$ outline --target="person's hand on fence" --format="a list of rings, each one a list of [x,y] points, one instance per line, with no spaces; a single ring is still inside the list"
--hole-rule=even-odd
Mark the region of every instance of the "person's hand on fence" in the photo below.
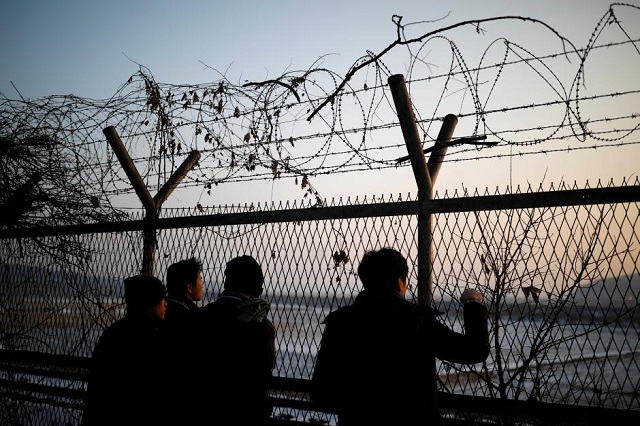
[[[463,292],[460,299],[463,304],[470,303],[481,303],[482,301],[482,295],[478,290],[469,288],[466,288]]]

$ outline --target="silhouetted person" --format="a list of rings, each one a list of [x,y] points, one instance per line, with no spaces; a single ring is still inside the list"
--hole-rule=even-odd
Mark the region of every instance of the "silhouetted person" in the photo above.
[[[466,289],[462,296],[464,306],[465,334],[455,332],[436,320],[437,311],[411,303],[404,298],[407,290],[408,265],[404,256],[393,248],[383,248],[377,251],[369,251],[364,255],[358,268],[358,274],[364,288],[350,306],[342,307],[329,314],[323,322],[325,326],[312,377],[312,399],[326,409],[337,412],[340,426],[367,425],[430,425],[439,424],[435,370],[435,358],[459,363],[470,364],[484,361],[489,353],[487,311],[481,303],[482,295],[475,290]]]
[[[265,425],[271,413],[272,407],[268,399],[268,388],[275,362],[275,328],[267,317],[269,310],[269,303],[259,297],[262,293],[264,277],[261,267],[253,257],[244,255],[232,259],[226,264],[225,274],[224,291],[212,302],[202,308],[200,312],[204,350],[200,359],[207,362],[203,376],[203,382],[206,389],[204,406],[209,407],[205,413],[211,424],[229,425]]]
[[[156,425],[163,424],[162,402],[165,380],[164,341],[157,325],[164,319],[166,307],[166,289],[160,280],[150,275],[137,275],[124,279],[126,310],[125,316],[106,328],[98,340],[92,354],[82,422],[84,426],[129,424],[134,425]]]
[[[196,314],[199,309],[197,302],[201,301],[203,295],[202,264],[200,260],[193,257],[172,264],[168,267],[166,279],[168,295],[167,298],[167,308],[164,325],[170,327],[181,327],[189,325],[195,320]]]
[[[177,262],[170,265],[167,270],[166,280],[168,293],[166,314],[162,326],[166,343],[167,358],[166,373],[167,381],[163,389],[166,394],[166,406],[163,407],[168,420],[173,424],[193,424],[203,408],[194,404],[192,392],[187,390],[199,387],[200,379],[199,375],[203,367],[203,360],[198,357],[195,346],[198,338],[197,315],[200,308],[197,304],[203,297],[202,264],[195,256]]]

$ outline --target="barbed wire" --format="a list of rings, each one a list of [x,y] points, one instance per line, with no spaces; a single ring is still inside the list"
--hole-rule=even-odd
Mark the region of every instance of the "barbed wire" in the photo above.
[[[618,16],[621,9],[628,13],[640,11],[639,6],[613,3],[597,24],[585,48],[579,48],[545,23],[531,18],[511,16],[465,21],[408,39],[404,33],[408,25],[394,15],[398,38],[379,53],[370,52],[356,60],[344,77],[315,63],[306,70],[286,72],[274,80],[233,83],[222,73],[217,82],[197,84],[172,84],[156,82],[150,70],[142,66],[107,100],[55,95],[33,100],[11,99],[0,92],[0,136],[3,143],[23,143],[45,156],[55,150],[65,163],[51,166],[69,168],[68,178],[105,206],[116,196],[135,193],[118,160],[106,142],[103,129],[114,125],[149,190],[159,189],[194,149],[201,153],[197,167],[186,176],[181,187],[199,187],[206,191],[224,183],[292,178],[303,191],[317,195],[311,183],[314,177],[337,173],[360,173],[410,165],[397,162],[406,152],[387,82],[393,71],[406,63],[407,85],[425,147],[434,142],[444,116],[452,112],[472,124],[459,127],[463,136],[485,136],[498,145],[492,148],[460,146],[443,161],[459,162],[590,149],[613,149],[638,145],[639,112],[640,88],[636,79],[613,86],[586,90],[589,73],[602,66],[596,55],[604,54],[640,57],[638,28],[628,28]],[[530,48],[501,37],[490,43],[475,66],[469,66],[462,45],[446,34],[462,26],[473,26],[480,34],[488,24],[505,20],[525,21],[538,26],[541,32],[561,41],[562,50],[535,55]],[[5,199],[30,176],[25,164],[3,179]],[[435,57],[450,59],[445,72],[433,73]],[[31,141],[46,135],[46,147]],[[448,55],[438,56],[433,51],[441,48]],[[567,64],[575,58],[574,69]],[[611,62],[608,67],[625,66]]]

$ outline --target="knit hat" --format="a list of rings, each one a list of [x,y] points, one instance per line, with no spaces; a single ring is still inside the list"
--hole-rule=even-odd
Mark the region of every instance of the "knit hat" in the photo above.
[[[125,290],[125,301],[129,309],[134,310],[145,310],[154,306],[167,296],[166,289],[162,281],[157,278],[150,275],[141,274],[135,276],[129,277],[124,280]]]

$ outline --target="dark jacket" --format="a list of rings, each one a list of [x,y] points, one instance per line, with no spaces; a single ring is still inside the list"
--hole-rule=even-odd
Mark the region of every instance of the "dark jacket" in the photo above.
[[[275,363],[275,329],[270,320],[266,318],[269,308],[268,303],[264,300],[225,290],[217,299],[200,310],[201,339],[203,343],[203,352],[202,359],[207,361],[202,376],[207,388],[203,407],[210,407],[206,414],[211,424],[238,425],[259,425],[264,423],[271,413],[272,407],[267,397],[269,384]]]
[[[189,358],[193,357],[193,349],[194,341],[198,336],[198,332],[197,325],[199,308],[196,303],[185,298],[176,298],[168,297],[165,317],[161,324],[161,328],[167,340],[167,350],[173,355],[177,355]],[[185,368],[181,365],[176,365],[180,368]],[[177,364],[182,360],[176,360]]]
[[[169,296],[167,299],[167,307],[164,321],[163,322],[163,326],[170,327],[179,327],[188,326],[190,322],[194,321],[199,308],[196,303],[184,297],[177,297]]]
[[[480,304],[468,304],[464,306],[465,334],[456,333],[435,319],[437,311],[421,307],[398,297],[381,297],[362,291],[351,306],[342,307],[329,314],[324,322],[325,327],[312,378],[312,399],[329,410],[338,413],[341,426],[377,424],[410,425],[438,424],[439,418],[435,372],[435,358],[460,363],[470,364],[484,361],[489,353],[487,310]]]
[[[196,303],[183,297],[171,297],[167,297],[167,307],[165,317],[161,324],[165,346],[166,358],[167,362],[165,366],[166,383],[164,387],[166,407],[164,407],[165,417],[171,424],[196,424],[198,416],[203,409],[199,406],[195,406],[193,395],[200,392],[201,382],[199,373],[202,369],[203,361],[196,351],[196,345],[199,338],[197,320],[197,315],[199,308]]]
[[[83,426],[127,424],[162,424],[165,361],[163,357],[164,347],[158,328],[158,321],[143,313],[128,313],[121,319],[116,321],[103,332],[94,349],[90,363],[89,376],[82,422]]]

